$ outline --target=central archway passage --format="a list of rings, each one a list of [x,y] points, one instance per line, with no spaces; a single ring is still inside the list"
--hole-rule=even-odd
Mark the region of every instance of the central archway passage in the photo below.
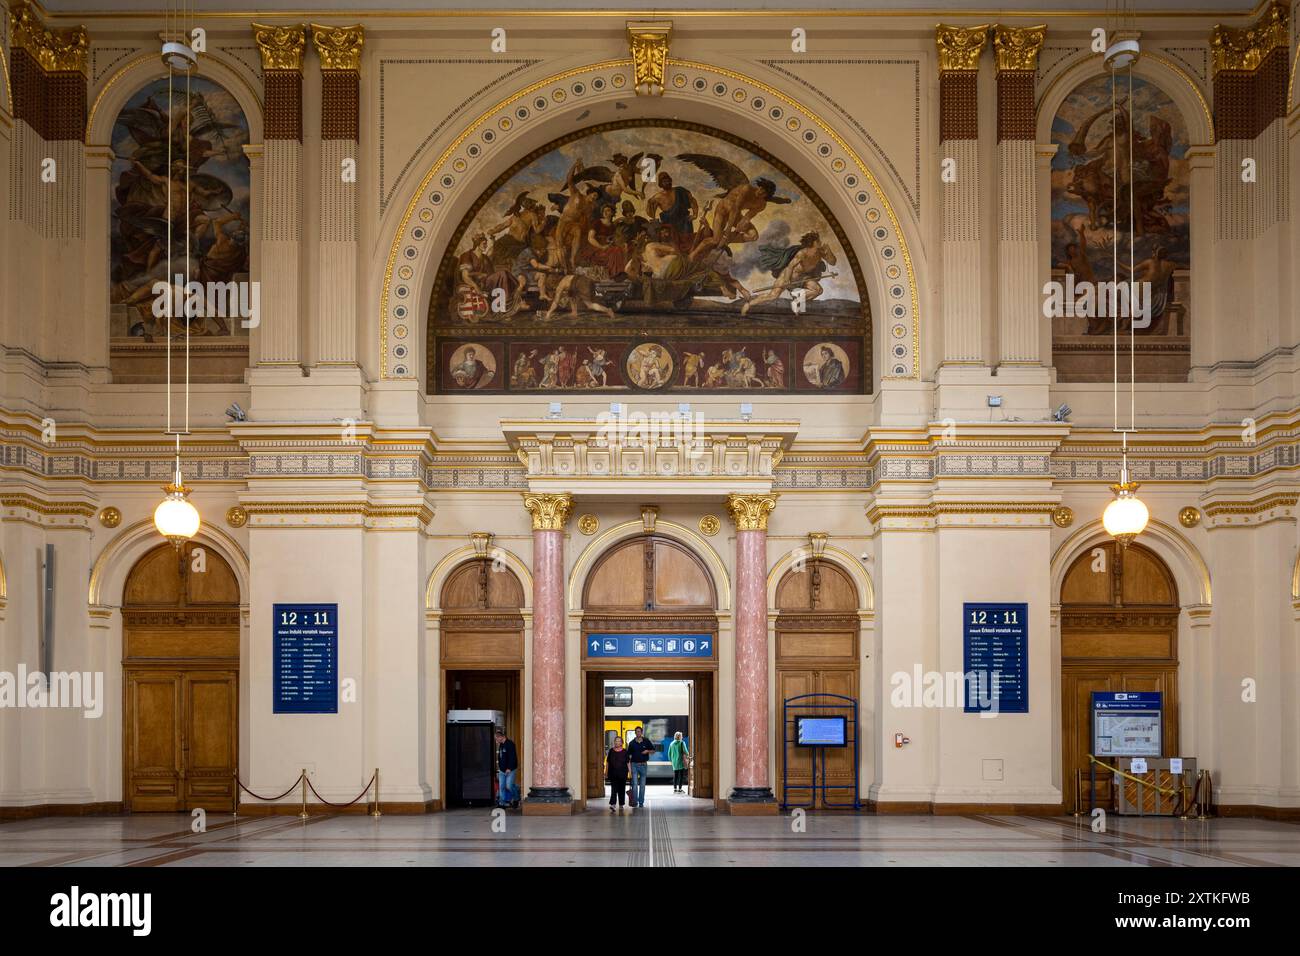
[[[682,543],[662,535],[644,534],[617,544],[597,560],[583,591],[582,652],[583,696],[582,719],[584,747],[583,793],[588,800],[600,800],[605,793],[603,764],[606,738],[606,683],[630,685],[647,679],[688,682],[690,689],[686,735],[693,755],[689,787],[691,796],[717,801],[717,593],[703,561]]]

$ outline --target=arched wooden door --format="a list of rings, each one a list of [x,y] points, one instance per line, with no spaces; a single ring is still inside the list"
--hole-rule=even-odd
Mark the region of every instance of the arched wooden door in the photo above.
[[[234,808],[238,742],[239,586],[233,571],[222,557],[203,544],[187,543],[179,552],[170,544],[161,544],[142,557],[130,571],[123,594],[124,756],[124,803],[129,811],[230,811]]]
[[[452,709],[501,710],[507,734],[514,741],[522,759],[522,677],[524,662],[524,587],[516,575],[504,563],[486,557],[472,559],[454,569],[443,584],[440,600],[441,665],[443,678],[441,721],[445,729],[446,712]],[[441,754],[444,807],[448,805],[446,746]],[[522,788],[528,768],[521,764],[515,785]]]
[[[808,694],[832,694],[857,700],[859,684],[859,626],[857,589],[845,570],[830,562],[813,558],[788,571],[778,585],[776,595],[777,618],[776,625],[776,789],[780,800],[784,783],[790,804],[823,806],[820,792],[813,801],[809,790],[812,780],[813,750],[791,751],[788,762],[784,740],[787,729],[781,726],[784,700]],[[825,783],[832,786],[853,786],[853,748],[824,748]],[[811,716],[844,716],[851,726],[853,715],[851,707],[804,713]],[[830,792],[829,803],[850,803],[851,791]],[[819,757],[818,780],[823,776]]]
[[[1178,701],[1177,688],[1179,603],[1174,579],[1167,566],[1154,552],[1136,543],[1120,549],[1113,541],[1086,550],[1071,565],[1064,578],[1061,594],[1063,792],[1067,811],[1074,808],[1077,795],[1076,771],[1082,771],[1086,798],[1091,742],[1091,694],[1095,691],[1161,692],[1163,707],[1162,743],[1165,755],[1178,755]],[[1098,805],[1107,805],[1110,799],[1108,775],[1098,774]]]
[[[590,799],[604,795],[604,750],[605,678],[638,677],[689,681],[689,737],[692,756],[688,790],[693,797],[714,799],[717,792],[716,668],[717,598],[714,582],[702,559],[682,543],[663,535],[649,533],[621,542],[600,556],[586,580],[583,597],[583,632],[585,795]],[[651,658],[631,659],[589,658],[587,635],[596,634],[708,635],[714,649],[710,656],[658,660]]]

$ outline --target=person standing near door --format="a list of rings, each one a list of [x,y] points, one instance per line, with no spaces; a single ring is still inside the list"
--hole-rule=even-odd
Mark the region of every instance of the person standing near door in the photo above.
[[[516,746],[508,737],[503,729],[499,728],[495,731],[498,785],[497,802],[499,807],[509,807],[517,809],[519,805],[518,792],[515,788],[515,777],[518,767],[518,759]]]
[[[633,810],[645,804],[645,792],[650,756],[658,749],[643,733],[643,728],[638,726],[635,730],[634,739],[628,743],[632,773],[632,791],[630,803]]]
[[[674,793],[682,793],[686,791],[689,761],[689,752],[685,743],[682,732],[677,731],[668,749],[668,756],[674,772]]]
[[[615,800],[621,813],[625,802],[625,789],[627,784],[630,754],[628,750],[624,748],[622,737],[616,737],[611,748],[607,753],[606,760],[606,772],[611,784],[610,807],[610,813],[615,812]]]

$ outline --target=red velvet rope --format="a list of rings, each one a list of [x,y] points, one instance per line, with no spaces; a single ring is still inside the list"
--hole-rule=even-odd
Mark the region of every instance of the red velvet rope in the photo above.
[[[307,780],[307,785],[312,792],[321,802],[327,806],[341,808],[349,807],[355,804],[365,797],[374,783],[377,775],[377,770],[359,796],[346,803],[332,803],[321,796],[316,790],[309,777]]]
[[[261,796],[248,789],[239,779],[237,775],[235,777],[238,787],[256,799],[264,801],[276,801],[281,799],[293,791],[299,784],[303,778],[303,774],[301,771],[300,774],[285,792],[275,797],[267,797]]]

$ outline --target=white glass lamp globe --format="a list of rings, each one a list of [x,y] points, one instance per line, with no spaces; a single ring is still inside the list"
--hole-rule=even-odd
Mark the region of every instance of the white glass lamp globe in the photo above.
[[[154,514],[155,525],[160,534],[167,538],[178,548],[196,534],[200,526],[200,515],[196,508],[187,498],[188,491],[182,487],[169,486],[168,494],[157,507]]]
[[[1137,483],[1131,482],[1113,486],[1116,496],[1107,506],[1103,514],[1103,523],[1105,530],[1117,540],[1122,547],[1126,547],[1134,537],[1144,530],[1149,520],[1149,509],[1135,494]]]

